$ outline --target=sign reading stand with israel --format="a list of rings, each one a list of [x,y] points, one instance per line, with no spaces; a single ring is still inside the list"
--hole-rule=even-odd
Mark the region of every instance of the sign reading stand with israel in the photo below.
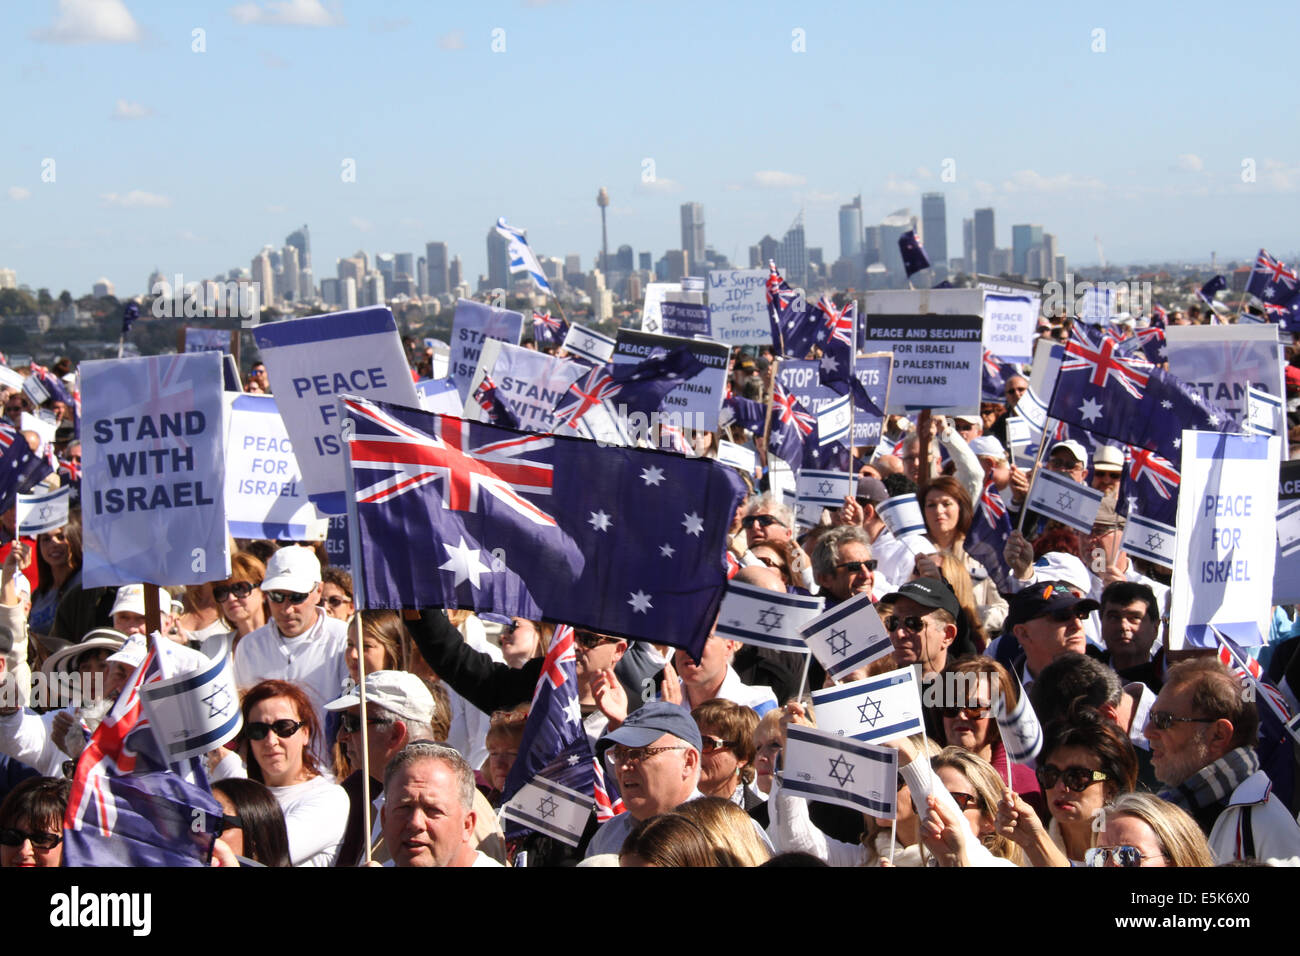
[[[462,403],[469,397],[471,379],[479,361],[481,348],[486,340],[494,339],[518,346],[521,340],[524,318],[521,313],[462,298],[458,300],[453,318],[453,323],[449,369],[449,377],[456,381]]]
[[[83,414],[82,508],[83,512],[83,586],[89,588],[158,581],[174,584],[199,584],[225,578],[230,571],[224,488],[223,374],[221,353],[204,353],[84,362],[81,367]]]
[[[1278,473],[1281,444],[1279,438],[1187,431],[1182,432],[1182,465],[1177,517],[1177,551],[1173,571],[1169,634],[1171,650],[1186,646],[1212,648],[1217,646],[1211,625],[1240,647],[1263,645],[1269,637],[1277,542],[1278,484],[1271,480],[1261,481],[1260,476]]]
[[[261,324],[254,329],[254,336],[266,366],[276,401],[300,468],[309,498],[322,514],[346,513],[344,455],[335,395],[344,393],[418,408],[419,402],[394,317],[386,306],[353,311]]]

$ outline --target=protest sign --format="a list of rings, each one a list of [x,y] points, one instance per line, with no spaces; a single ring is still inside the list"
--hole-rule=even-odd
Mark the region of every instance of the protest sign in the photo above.
[[[386,306],[262,324],[253,330],[308,493],[308,497],[322,514],[345,513],[345,473],[335,394],[345,393],[415,407],[419,403],[394,317]]]
[[[453,319],[452,339],[450,344],[449,375],[457,384],[462,402],[470,395],[470,381],[478,364],[480,350],[485,340],[496,339],[517,346],[522,337],[523,317],[521,313],[495,307],[463,298],[458,300]]]
[[[887,407],[893,360],[893,354],[886,352],[857,357],[854,362],[854,375],[862,385],[870,401],[882,412]],[[860,403],[855,401],[852,444],[856,447],[872,446],[879,443],[882,432],[884,415],[863,407]]]
[[[779,365],[778,380],[787,391],[794,395],[805,409],[814,416],[825,406],[840,398],[840,393],[829,387],[821,384],[820,375],[820,364],[817,360],[783,359]]]
[[[1277,543],[1278,484],[1259,476],[1278,473],[1281,444],[1278,438],[1186,431],[1182,432],[1182,462],[1169,630],[1171,647],[1216,647],[1210,624],[1239,646],[1256,646],[1268,640]]]
[[[664,399],[661,410],[665,413],[685,416],[682,425],[701,431],[717,431],[720,409],[726,386],[726,374],[730,350],[726,345],[698,339],[686,339],[623,329],[618,332],[613,361],[615,365],[633,364],[668,353],[684,344],[704,366],[704,370],[674,388]]]
[[[671,335],[689,338],[697,335],[709,337],[712,326],[709,307],[697,304],[669,301],[665,301],[659,306],[662,319],[662,334]]]
[[[351,572],[352,568],[348,523],[346,514],[328,517],[328,528],[325,540],[326,553],[331,566],[339,567],[346,571]]]
[[[324,538],[325,526],[308,499],[292,444],[272,396],[227,394],[226,480],[227,524],[232,537],[280,540],[309,540]]]
[[[418,382],[415,386],[420,406],[426,411],[454,415],[460,415],[464,406],[455,383],[451,378],[437,378]]]
[[[643,331],[658,334],[663,332],[663,319],[660,307],[670,294],[680,294],[682,290],[680,283],[665,283],[651,282],[646,285],[641,327]]]
[[[866,292],[863,296],[863,309],[866,316],[878,314],[919,316],[928,314],[949,315],[971,315],[982,316],[984,312],[984,289],[966,289],[879,290]]]
[[[1036,286],[1004,280],[981,277],[977,286],[985,291],[983,347],[996,356],[1011,362],[1030,362],[1033,357],[1037,323],[1041,312],[1041,294]]]
[[[939,315],[872,314],[865,319],[865,339],[869,349],[893,352],[892,380],[889,391],[887,413],[903,413],[928,408],[939,414],[978,411],[983,370],[982,319],[980,315]]]
[[[1273,587],[1272,605],[1287,605],[1300,603],[1300,548],[1296,548],[1292,536],[1300,530],[1296,525],[1300,520],[1300,459],[1280,463],[1279,474],[1278,542]]]
[[[82,585],[87,588],[146,582],[197,584],[225,578],[230,570],[224,496],[222,366],[220,353],[204,353],[83,362],[81,366],[83,413],[82,505],[84,528]]]
[[[435,338],[424,338],[424,344],[431,352],[431,379],[441,379],[447,377],[450,361],[450,348],[447,343]]]
[[[1248,390],[1252,385],[1285,403],[1281,352],[1276,325],[1223,325],[1171,326],[1166,329],[1166,355],[1170,372],[1197,390],[1206,403],[1221,407],[1233,420],[1234,425],[1240,426],[1248,416]]]
[[[712,337],[729,345],[753,345],[772,344],[772,336],[766,301],[766,283],[769,273],[765,270],[710,270],[708,278],[708,311],[712,326]]]
[[[190,353],[208,351],[231,352],[233,347],[232,343],[237,334],[233,330],[186,327],[183,331],[183,352]]]
[[[529,349],[488,339],[484,344],[480,357],[480,363],[471,382],[471,389],[476,389],[486,374],[496,386],[496,394],[516,417],[519,428],[547,434],[555,429],[554,409],[571,385],[587,372],[588,368],[582,364]],[[475,414],[462,416],[485,422],[487,418],[482,408],[471,400],[464,407]]]

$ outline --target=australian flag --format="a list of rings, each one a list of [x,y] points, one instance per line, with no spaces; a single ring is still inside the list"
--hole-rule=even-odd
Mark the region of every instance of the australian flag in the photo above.
[[[1150,324],[1152,328],[1165,329],[1168,321],[1167,310],[1162,306],[1155,304],[1152,309],[1151,321]]]
[[[209,791],[201,758],[191,758],[178,765],[167,763],[158,735],[144,711],[140,692],[148,685],[170,677],[165,646],[159,648],[160,637],[142,664],[138,667],[79,757],[64,822],[64,866],[207,866],[224,811]]]
[[[1154,365],[1163,365],[1166,361],[1166,339],[1163,327],[1154,326],[1137,330],[1133,336],[1123,341],[1121,350],[1134,355],[1140,353],[1143,360]]]
[[[794,394],[790,392],[778,381],[775,386],[772,415],[769,424],[768,451],[787,462],[796,471],[803,467],[805,443],[816,441],[815,431],[816,419],[802,404]]]
[[[475,389],[472,396],[474,400],[483,410],[487,418],[488,423],[510,428],[518,428],[519,424],[517,418],[501,399],[497,388],[490,375],[485,375]]]
[[[541,313],[535,310],[532,313],[532,319],[534,339],[539,349],[556,348],[561,347],[569,330],[568,323],[561,318],[553,317],[550,312]]]
[[[989,481],[985,485],[978,501],[973,520],[964,545],[966,552],[985,567],[998,590],[1005,593],[1009,591],[1012,574],[1004,558],[1004,551],[1012,526],[1006,505],[993,482]]]
[[[1122,346],[1112,338],[1094,333],[1082,323],[1074,324],[1050,404],[1049,416],[1104,437],[1154,451],[1168,457],[1177,457],[1183,429],[1221,431],[1232,422],[1222,409],[1205,403],[1197,390],[1174,376],[1124,352]]]
[[[121,337],[124,339],[128,334],[134,322],[138,319],[140,312],[139,304],[133,301],[128,301],[124,307],[122,319]]]
[[[1214,276],[1203,285],[1197,294],[1202,301],[1213,310],[1215,297],[1218,292],[1226,289],[1228,284],[1225,275],[1219,274]]]
[[[1180,471],[1170,458],[1150,449],[1128,446],[1126,456],[1123,496],[1129,512],[1135,511],[1144,517],[1172,526],[1176,524],[1178,495],[1180,483]],[[1173,451],[1175,460],[1182,460],[1175,447]]]
[[[578,438],[524,433],[407,408],[347,399],[343,405],[354,430],[349,446],[367,606],[468,608],[531,619],[561,621],[628,638],[667,642],[699,655],[712,628],[726,578],[724,555],[727,529],[745,488],[735,471],[712,461],[630,448],[608,447]]]
[[[981,401],[1000,404],[1005,403],[1005,396],[1006,380],[1011,377],[1021,375],[1015,366],[999,358],[989,351],[984,349],[983,356],[983,363],[981,397]]]
[[[1264,302],[1284,304],[1295,298],[1300,291],[1300,282],[1295,271],[1287,268],[1284,263],[1268,254],[1265,249],[1261,249],[1254,264],[1246,285],[1246,291]]]
[[[767,406],[760,402],[740,396],[728,395],[723,402],[724,411],[731,413],[730,423],[734,424],[747,431],[757,434],[763,432],[767,415]]]
[[[930,268],[931,264],[914,230],[909,230],[898,237],[899,249],[907,276],[910,280],[912,275],[925,269]]]
[[[6,422],[0,422],[0,512],[14,508],[17,494],[25,494],[52,473],[53,469],[46,457],[32,452],[25,436]]]
[[[817,344],[821,346],[823,353],[820,362],[823,381],[850,383],[857,380],[853,374],[854,354],[857,323],[856,302],[851,300],[842,307],[837,308],[830,299],[823,297],[817,304],[816,311],[822,325]]]

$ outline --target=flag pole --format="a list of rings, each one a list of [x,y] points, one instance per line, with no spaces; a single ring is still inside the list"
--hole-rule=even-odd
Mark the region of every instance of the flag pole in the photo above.
[[[805,662],[803,666],[799,687],[796,698],[801,701],[807,689],[807,682],[809,674],[811,658],[811,651],[805,653]]]
[[[896,843],[897,809],[896,805],[895,812],[895,817],[891,820],[890,835],[890,841],[889,862],[892,867],[895,861]]]
[[[372,862],[370,774],[368,742],[367,700],[365,690],[365,665],[361,613],[365,608],[365,591],[360,553],[360,531],[356,505],[355,479],[353,474],[351,448],[352,435],[351,420],[346,417],[343,396],[337,396],[336,405],[345,452],[345,467],[347,520],[349,539],[349,557],[353,582],[354,616],[349,626],[354,628],[358,658],[359,730],[361,735],[362,783],[362,813],[364,861],[367,865]]]
[[[1023,530],[1027,513],[1029,509],[1029,499],[1032,488],[1041,464],[1041,458],[1047,442],[1048,434],[1048,421],[1044,421],[1043,435],[1035,457],[1034,467],[1031,472],[1024,502],[1022,506],[1017,525],[1017,532],[1023,535]]]
[[[931,436],[930,429],[932,418],[932,411],[928,407],[923,409],[918,417],[917,426],[918,445],[917,488],[918,499],[923,500],[925,492],[932,478],[930,459]]]
[[[769,491],[771,484],[772,462],[770,444],[770,422],[774,406],[775,389],[779,380],[779,374],[782,358],[778,356],[773,359],[771,366],[771,385],[768,391],[764,421],[763,444],[764,454],[766,458],[769,478]]]

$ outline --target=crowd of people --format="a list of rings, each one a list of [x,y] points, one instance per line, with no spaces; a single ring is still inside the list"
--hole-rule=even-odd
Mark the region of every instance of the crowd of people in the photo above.
[[[540,866],[1204,866],[1243,862],[1300,865],[1296,744],[1284,726],[1300,687],[1300,624],[1294,607],[1276,607],[1255,680],[1212,650],[1174,650],[1168,632],[1169,570],[1125,554],[1119,545],[1125,519],[1115,506],[1123,455],[1105,445],[1091,455],[1068,439],[1047,447],[1043,466],[1106,495],[1091,533],[1080,533],[1026,510],[1029,476],[1008,454],[1006,421],[1029,384],[1012,375],[1004,399],[968,416],[932,417],[926,442],[912,422],[890,416],[877,449],[855,449],[855,492],[808,527],[759,474],[744,476],[753,491],[732,517],[726,549],[735,580],[774,592],[821,595],[828,608],[868,593],[889,635],[892,654],[836,681],[815,658],[710,636],[698,659],[676,647],[574,627],[576,694],[587,741],[624,810],[601,823],[594,809],[577,846],[505,823],[499,815],[557,623],[441,609],[359,610],[350,575],[330,563],[323,542],[233,541],[230,574],[208,583],[159,590],[160,635],[193,646],[220,635],[228,641],[244,720],[238,739],[206,755],[207,778],[226,816],[212,856],[218,866]],[[81,519],[75,506],[62,528],[14,539],[14,511],[5,513],[0,588],[0,649],[5,681],[0,720],[0,866],[58,866],[72,774],[95,729],[146,655],[146,586],[83,588]],[[809,691],[903,667],[919,669],[926,733],[887,742],[899,755],[897,816],[887,820],[786,792],[781,779],[788,727],[818,721]],[[1003,552],[1013,578],[1002,585],[965,547],[985,482],[992,482],[1018,527]],[[1010,760],[991,707],[1026,695],[1045,731],[1033,763]],[[776,356],[737,351],[728,383],[734,394],[764,400],[770,395]],[[885,501],[916,493],[925,525],[924,548],[893,535],[880,512]],[[59,408],[49,486],[78,481],[80,449]],[[18,428],[34,409],[21,391],[8,390],[4,410]],[[59,675],[77,678],[75,700],[40,699]],[[753,446],[766,466],[762,438],[732,428],[730,438]],[[1300,360],[1289,356],[1287,386],[1300,392]],[[249,390],[270,391],[259,364]],[[359,682],[363,669],[367,704],[363,729]]]

